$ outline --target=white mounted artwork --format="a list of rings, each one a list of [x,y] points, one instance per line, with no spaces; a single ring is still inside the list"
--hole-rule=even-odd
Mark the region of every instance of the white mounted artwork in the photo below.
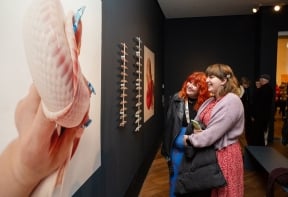
[[[91,96],[91,100],[89,116],[92,121],[89,127],[85,129],[77,149],[64,173],[64,181],[60,188],[54,189],[51,183],[53,183],[53,175],[44,180],[34,192],[33,196],[72,196],[89,177],[98,169],[101,164],[100,118],[101,116],[101,46],[102,12],[102,0],[81,0],[77,1],[63,0],[62,2],[65,14],[70,10],[75,11],[82,6],[86,6],[85,12],[82,18],[83,27],[81,52],[79,57],[79,61],[81,65],[82,72],[93,86],[97,94]],[[32,82],[25,55],[22,37],[22,21],[25,11],[32,1],[28,0],[18,1],[16,5],[14,1],[6,0],[2,0],[0,3],[1,10],[0,15],[1,35],[1,43],[0,50],[1,54],[0,63],[0,86],[1,90],[0,105],[0,118],[2,128],[0,134],[0,151],[1,153],[11,140],[17,137],[18,135],[14,122],[14,113],[16,105],[20,99],[27,95],[30,86]]]
[[[122,42],[121,45],[121,50],[120,54],[121,62],[121,69],[120,76],[121,74],[120,89],[120,125],[118,126],[123,127],[126,125],[127,121],[127,112],[126,114],[127,108],[127,101],[126,99],[128,95],[127,92],[128,75],[127,70],[128,70],[127,61],[128,63],[127,57],[128,53],[127,52],[127,47],[126,43]]]
[[[142,56],[141,52],[142,50],[141,46],[142,42],[140,37],[136,37],[136,50],[135,54],[136,62],[135,67],[136,65],[136,79],[135,83],[136,95],[136,106],[135,119],[136,129],[135,127],[135,132],[139,132],[141,127],[142,127],[142,110],[143,106],[142,101],[142,71],[141,71],[143,67],[142,62],[143,57]]]

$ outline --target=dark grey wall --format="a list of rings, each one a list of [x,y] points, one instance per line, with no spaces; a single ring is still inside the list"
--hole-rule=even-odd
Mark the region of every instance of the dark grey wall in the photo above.
[[[165,32],[164,63],[165,67],[164,71],[165,93],[166,98],[176,91],[178,91],[187,75],[196,70],[204,70],[209,64],[218,63],[225,63],[230,65],[233,69],[237,77],[245,76],[250,78],[253,83],[261,73],[267,73],[271,75],[272,79],[272,85],[275,86],[276,75],[277,43],[278,31],[288,31],[288,6],[284,6],[280,13],[274,13],[272,7],[262,7],[259,13],[255,15],[243,16],[204,17],[198,18],[171,19],[165,21]]]
[[[230,65],[233,69],[236,75],[240,77],[244,75],[252,79],[254,73],[257,30],[257,18],[253,16],[230,16],[228,17],[211,17],[184,19],[175,19],[167,20],[165,26],[165,58],[164,62],[165,66],[165,94],[168,96],[179,90],[184,80],[191,72],[199,70],[204,71],[207,66],[214,63],[225,63]]]
[[[159,146],[161,136],[163,121],[163,113],[161,101],[161,86],[163,79],[162,64],[163,54],[162,50],[163,44],[163,35],[164,17],[156,0],[105,0],[102,3],[102,60],[101,123],[101,155],[102,165],[97,171],[77,192],[74,196],[92,196],[111,197],[132,196],[137,196],[139,190],[148,169]],[[145,123],[137,134],[134,131],[136,126],[134,125],[136,111],[134,107],[136,103],[135,96],[135,86],[133,83],[136,79],[134,62],[134,58],[136,42],[134,40],[135,36],[140,36],[143,42],[142,49],[144,45],[154,52],[155,56],[155,105],[155,115]],[[125,42],[128,46],[128,95],[127,99],[128,103],[128,122],[124,128],[119,127],[120,93],[120,42]]]

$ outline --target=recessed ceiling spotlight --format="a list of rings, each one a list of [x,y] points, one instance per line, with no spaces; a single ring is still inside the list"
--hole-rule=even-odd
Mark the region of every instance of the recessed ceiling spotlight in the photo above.
[[[252,12],[255,13],[259,12],[258,11],[258,8],[252,8]]]
[[[275,5],[274,7],[274,11],[278,12],[281,8],[281,6],[279,5]]]

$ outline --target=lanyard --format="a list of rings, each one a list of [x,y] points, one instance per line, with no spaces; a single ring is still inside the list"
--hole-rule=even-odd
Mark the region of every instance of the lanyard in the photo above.
[[[189,109],[188,104],[188,99],[185,99],[185,116],[188,124],[189,123],[190,123]]]

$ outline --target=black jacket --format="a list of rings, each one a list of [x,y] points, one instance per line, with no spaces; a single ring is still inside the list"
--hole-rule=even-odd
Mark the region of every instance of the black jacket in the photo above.
[[[206,192],[213,188],[221,187],[226,185],[226,181],[223,175],[220,167],[218,163],[215,150],[213,144],[212,146],[203,148],[194,148],[191,146],[188,147],[183,158],[179,172],[179,174],[176,182],[175,191],[176,196],[182,196],[188,194],[193,194],[196,192]]]
[[[176,181],[175,191],[175,195],[180,197],[193,196],[199,196],[203,197],[206,196],[210,196],[210,192],[212,188],[220,187],[226,185],[226,181],[223,175],[220,167],[217,160],[216,151],[214,148],[214,144],[208,147],[200,148],[196,148],[191,145],[185,147],[185,154],[180,165],[179,174]],[[188,135],[192,134],[194,131],[193,125],[189,123],[185,134]],[[203,123],[199,122],[201,127],[203,131],[206,127]]]
[[[263,121],[269,121],[270,118],[273,113],[272,106],[274,96],[273,95],[273,90],[269,83],[264,85],[263,85],[258,89],[255,90],[255,93],[253,101],[253,112],[252,116],[257,120]]]
[[[183,117],[185,112],[184,111],[184,106],[185,104],[184,99],[180,98],[179,97],[177,92],[170,100],[168,107],[167,113],[165,119],[165,130],[163,134],[163,139],[162,143],[161,154],[168,160],[170,160],[170,154],[173,143],[180,130],[182,126]]]
[[[182,126],[183,127],[187,127],[188,124],[186,120],[185,111],[185,101],[184,99],[179,97],[177,92],[169,101],[168,109],[166,113],[165,126],[165,130],[163,136],[163,140],[161,152],[164,157],[168,160],[170,160],[170,153],[173,146],[174,141],[179,133]],[[195,102],[196,104],[197,99],[192,99],[188,98],[189,114],[190,119],[192,119],[196,116],[197,112],[194,108]]]

